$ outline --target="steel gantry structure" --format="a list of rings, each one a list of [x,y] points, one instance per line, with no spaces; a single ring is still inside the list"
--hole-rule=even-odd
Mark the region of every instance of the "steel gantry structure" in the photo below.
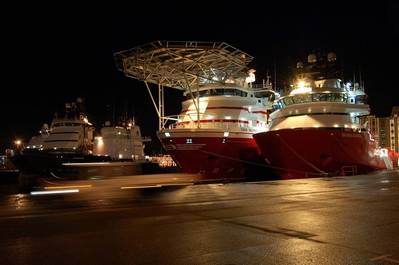
[[[125,76],[139,80],[144,81],[151,99],[159,118],[159,129],[164,128],[165,123],[172,118],[165,117],[164,108],[164,87],[168,87],[181,90],[190,93],[192,99],[197,112],[197,117],[199,120],[199,95],[198,90],[200,85],[214,83],[218,83],[223,84],[229,82],[240,80],[245,80],[247,66],[253,59],[253,57],[244,52],[237,49],[226,43],[222,42],[168,41],[156,41],[144,45],[115,53],[114,58],[118,69],[123,72]],[[158,105],[156,102],[148,84],[149,83],[158,85]],[[196,97],[193,96],[193,89],[197,90]]]

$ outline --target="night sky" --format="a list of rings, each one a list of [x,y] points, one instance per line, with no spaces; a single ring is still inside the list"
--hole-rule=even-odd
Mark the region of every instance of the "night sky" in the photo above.
[[[397,73],[399,66],[399,12],[398,3],[379,1],[372,4],[361,2],[357,5],[345,3],[337,4],[330,0],[329,4],[309,3],[260,4],[245,2],[222,1],[218,3],[199,1],[177,1],[173,4],[158,4],[147,0],[147,4],[103,6],[29,6],[9,8],[10,18],[2,22],[6,26],[2,34],[3,50],[2,56],[3,72],[1,95],[2,118],[0,136],[0,151],[9,146],[16,137],[27,140],[38,131],[44,122],[50,123],[54,112],[63,110],[64,102],[74,100],[77,96],[84,97],[90,120],[99,128],[106,118],[106,105],[116,106],[116,113],[126,111],[134,114],[143,134],[154,139],[157,126],[157,117],[143,84],[125,77],[114,66],[113,53],[155,40],[224,41],[252,55],[255,59],[251,66],[257,69],[257,81],[261,82],[268,70],[272,71],[276,63],[278,85],[283,85],[299,57],[305,57],[313,48],[334,51],[344,60],[345,79],[351,78],[354,72],[361,71],[364,78],[372,113],[381,116],[389,115],[393,105],[399,105]],[[180,111],[181,92],[168,88],[166,100],[166,114],[176,114]],[[154,140],[152,151],[159,151],[159,147]]]

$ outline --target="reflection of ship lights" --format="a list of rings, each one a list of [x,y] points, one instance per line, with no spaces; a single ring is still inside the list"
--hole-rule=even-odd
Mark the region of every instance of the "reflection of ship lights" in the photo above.
[[[160,167],[164,168],[171,167],[175,167],[176,165],[176,163],[175,163],[170,155],[162,155],[160,156],[148,157],[152,159],[150,160],[158,164]]]

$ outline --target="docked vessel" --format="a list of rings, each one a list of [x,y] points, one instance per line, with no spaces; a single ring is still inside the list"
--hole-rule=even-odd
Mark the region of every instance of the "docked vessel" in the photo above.
[[[147,140],[142,138],[139,127],[132,120],[113,126],[110,122],[106,122],[104,127],[101,130],[101,136],[94,136],[95,130],[94,126],[89,122],[87,116],[84,111],[81,98],[75,102],[66,104],[65,115],[61,117],[56,116],[51,123],[50,127],[45,124],[41,130],[40,135],[32,137],[28,144],[19,154],[15,155],[12,159],[23,175],[28,176],[32,175],[44,177],[48,176],[61,179],[103,178],[111,176],[130,175],[138,174],[142,173],[144,163],[146,163],[144,156],[144,146],[143,142]]]
[[[65,112],[61,115],[55,114],[50,126],[45,124],[40,131],[40,135],[33,136],[25,148],[17,154],[12,157],[13,162],[24,176],[35,175],[46,176],[55,172],[61,168],[63,163],[88,162],[101,162],[110,161],[112,158],[105,156],[95,156],[92,154],[94,133],[95,128],[88,120],[87,116],[84,111],[83,100],[79,97],[76,102],[68,103],[65,104]]]
[[[225,43],[156,41],[145,45],[117,53],[115,57],[119,69],[124,72],[126,76],[144,81],[159,117],[159,127],[158,136],[163,146],[181,168],[183,172],[198,173],[209,179],[233,179],[259,176],[267,177],[267,168],[260,156],[259,150],[252,136],[256,132],[265,130],[268,118],[268,110],[271,109],[275,94],[269,82],[257,88],[251,84],[255,81],[254,71],[248,71],[247,65],[254,59],[249,55]],[[185,97],[180,115],[168,116],[164,114],[164,86],[182,90]],[[148,83],[158,84],[158,106],[156,103]]]
[[[270,126],[267,131],[255,134],[254,138],[265,160],[283,179],[338,175],[351,175],[369,172],[373,170],[390,168],[390,162],[384,150],[377,147],[369,132],[359,121],[360,116],[369,114],[370,110],[366,102],[367,97],[363,88],[359,84],[343,83],[335,54],[331,53],[326,54],[309,54],[307,63],[298,62],[296,70],[297,74],[289,94],[278,99],[275,103],[275,111],[270,115],[271,121]]]
[[[267,124],[268,114],[274,94],[269,85],[258,89],[252,88],[247,84],[240,86],[236,84],[230,84],[218,85],[201,85],[198,89],[199,95],[185,92],[186,100],[182,102],[182,110],[175,123],[159,131],[158,136],[164,147],[185,172],[194,173],[199,173],[209,178],[222,179],[262,176],[265,172],[265,167],[261,166],[263,162],[258,149],[252,135],[257,132],[265,130]],[[192,100],[193,96],[199,103],[199,114],[198,116]]]

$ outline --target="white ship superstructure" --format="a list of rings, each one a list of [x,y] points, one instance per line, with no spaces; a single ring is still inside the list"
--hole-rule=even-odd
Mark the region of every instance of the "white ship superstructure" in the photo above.
[[[148,139],[142,137],[141,134],[140,127],[133,122],[135,121],[130,121],[124,126],[112,126],[108,121],[106,124],[100,131],[100,136],[96,136],[94,141],[94,145],[93,154],[98,155],[110,156],[113,160],[124,160],[143,161],[145,160],[144,149],[144,142],[148,141]]]

